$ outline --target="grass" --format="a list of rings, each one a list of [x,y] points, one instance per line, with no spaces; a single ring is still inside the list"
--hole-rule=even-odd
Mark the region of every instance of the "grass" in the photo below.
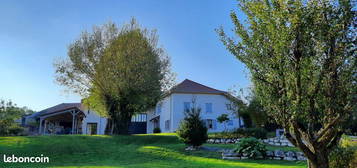
[[[0,137],[0,167],[9,167],[14,168],[19,167],[46,167],[69,168],[85,167],[94,168],[154,168],[167,168],[171,167],[184,168],[189,168],[193,167],[202,168],[210,167],[215,168],[284,168],[299,168],[306,167],[306,162],[279,161],[275,160],[243,160],[239,161],[222,160],[220,153],[204,151],[184,151],[185,145],[180,142],[174,134],[157,134],[153,135],[114,136],[87,136],[83,135],[65,136],[39,136],[17,137]],[[42,154],[50,158],[50,163],[43,164],[35,163],[5,163],[1,160],[3,154],[9,155],[13,154],[16,156],[39,156]]]

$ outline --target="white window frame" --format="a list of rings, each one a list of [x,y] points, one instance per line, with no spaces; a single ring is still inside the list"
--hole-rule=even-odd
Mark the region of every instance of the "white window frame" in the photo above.
[[[213,113],[213,104],[211,103],[205,103],[205,109],[206,113]],[[210,110],[208,110],[209,108],[208,107],[210,106]]]

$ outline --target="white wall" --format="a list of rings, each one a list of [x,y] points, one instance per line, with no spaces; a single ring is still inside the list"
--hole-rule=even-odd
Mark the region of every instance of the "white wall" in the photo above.
[[[149,121],[156,115],[154,113],[155,109],[151,109],[153,110],[149,110],[147,113],[147,133],[153,133],[154,126],[152,122],[153,121]]]
[[[173,93],[157,104],[162,103],[162,108],[160,116],[160,126],[161,132],[174,132],[178,128],[181,121],[184,117],[184,102],[190,102],[191,104],[193,98],[195,98],[197,107],[201,107],[201,118],[204,120],[208,119],[212,119],[215,125],[214,129],[209,129],[208,132],[219,132],[224,131],[224,124],[217,123],[217,117],[223,114],[228,114],[228,117],[233,121],[233,125],[229,125],[226,123],[227,130],[231,130],[239,127],[239,122],[237,117],[231,111],[227,109],[227,105],[225,104],[230,104],[230,100],[226,98],[226,97],[222,95],[210,94],[193,94]],[[158,115],[154,112],[158,109],[156,108],[147,113],[147,133],[152,133],[154,128],[153,123],[149,120]],[[206,110],[205,103],[212,103],[212,112],[207,114]],[[170,129],[165,129],[165,121],[170,119]],[[243,122],[241,119],[241,125]]]
[[[91,110],[84,109],[83,112],[84,112],[86,116],[83,120],[82,126],[83,132],[83,134],[87,134],[87,123],[97,123],[97,134],[101,135],[105,134],[105,130],[107,122],[107,119],[103,117],[99,117],[101,116],[95,112]]]
[[[166,129],[165,126],[165,122],[166,120],[170,120],[171,122],[171,96],[167,96],[169,97],[165,97],[164,99],[157,103],[155,109],[153,109],[147,112],[147,133],[153,133],[154,126],[152,121],[149,121],[153,118],[158,115],[160,115],[160,123],[159,121],[161,132],[172,132],[172,127],[170,123],[170,129]],[[161,105],[161,113],[158,114],[157,112],[157,108],[160,103]]]
[[[230,126],[229,127],[227,123],[226,125],[228,130],[236,128],[239,128],[239,124],[238,119],[233,113],[232,115],[232,111],[228,110],[226,104],[230,104],[230,101],[226,97],[222,95],[210,94],[183,94],[175,93],[171,95],[173,98],[173,130],[177,129],[180,123],[180,122],[184,117],[184,102],[192,102],[193,97],[196,101],[196,105],[201,108],[201,117],[203,120],[208,119],[212,119],[215,123],[215,127],[214,129],[210,129],[207,131],[212,132],[219,132],[224,131],[224,125],[223,123],[221,124],[217,122],[217,117],[221,115],[222,114],[228,114],[231,121],[232,120],[234,125]],[[212,103],[212,112],[210,113],[206,113],[206,110],[205,103]],[[192,108],[192,103],[191,106]]]

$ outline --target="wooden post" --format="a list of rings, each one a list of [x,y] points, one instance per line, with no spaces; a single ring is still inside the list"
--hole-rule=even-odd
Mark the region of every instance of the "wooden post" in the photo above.
[[[46,135],[47,123],[46,119],[45,121],[44,119],[44,129],[43,134]]]
[[[40,136],[42,133],[42,125],[43,119],[41,117],[40,120],[39,132]]]
[[[74,111],[71,112],[72,116],[72,134],[74,134],[74,128],[75,122],[74,124],[75,119],[75,115]]]

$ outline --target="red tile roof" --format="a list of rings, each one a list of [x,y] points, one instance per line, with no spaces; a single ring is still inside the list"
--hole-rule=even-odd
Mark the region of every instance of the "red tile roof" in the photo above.
[[[210,94],[226,94],[227,92],[215,89],[201,84],[190,80],[189,79],[185,79],[184,81],[174,87],[170,90],[170,93],[193,93]]]

